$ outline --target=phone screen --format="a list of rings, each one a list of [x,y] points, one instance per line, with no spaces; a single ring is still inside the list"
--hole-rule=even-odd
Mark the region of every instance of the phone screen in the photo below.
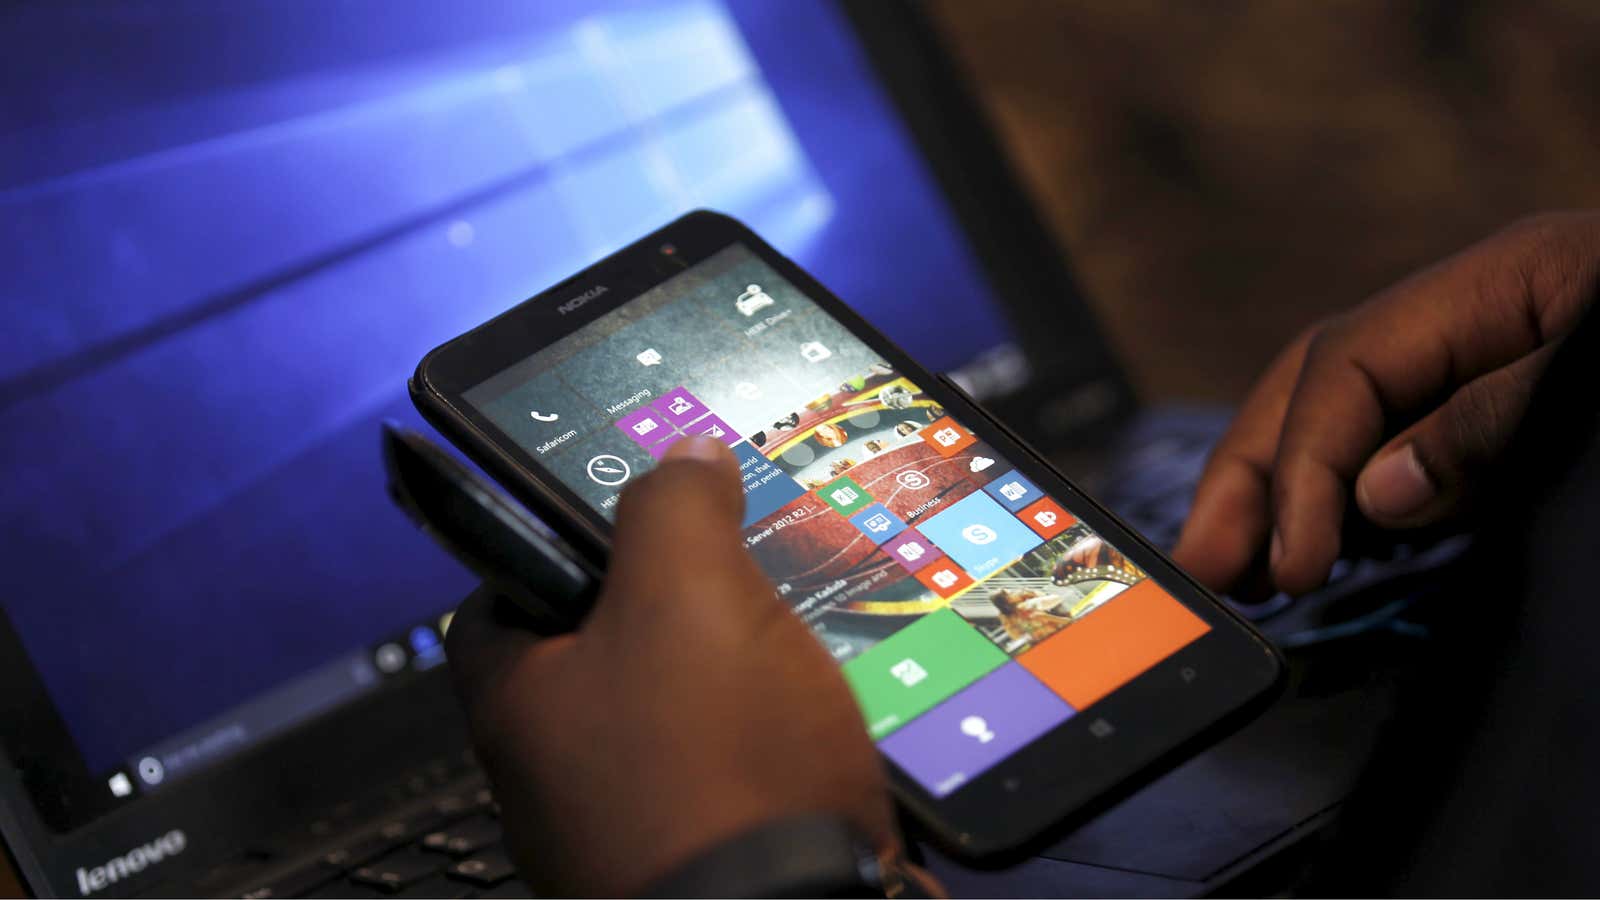
[[[726,442],[740,460],[745,496],[744,542],[784,598],[840,663],[880,750],[934,797],[946,797],[1203,635],[1210,626],[970,429],[749,249],[734,243],[464,393],[464,399],[601,516],[612,516],[621,490],[685,435],[705,434]]]

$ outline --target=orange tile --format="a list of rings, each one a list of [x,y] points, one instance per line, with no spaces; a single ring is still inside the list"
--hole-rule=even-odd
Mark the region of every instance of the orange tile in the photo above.
[[[1084,709],[1207,632],[1210,627],[1151,579],[1144,579],[1017,659],[1020,663],[1076,709]]]
[[[970,576],[952,561],[945,557],[941,558],[915,573],[914,577],[942,598],[948,598],[970,586],[974,583]]]
[[[1048,497],[1044,497],[1017,513],[1017,517],[1047,541],[1060,534],[1077,521],[1071,514],[1067,512],[1054,500]]]
[[[950,417],[946,416],[923,427],[920,433],[924,441],[942,456],[948,458],[977,442],[976,438],[967,430]]]

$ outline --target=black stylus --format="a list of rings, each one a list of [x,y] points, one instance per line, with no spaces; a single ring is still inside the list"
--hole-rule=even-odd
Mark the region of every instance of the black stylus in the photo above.
[[[544,633],[570,631],[580,623],[592,604],[600,580],[599,573],[539,520],[481,476],[418,433],[385,422],[382,441],[390,496],[403,511],[438,543],[479,576],[491,590],[512,601],[531,617],[530,625]]]

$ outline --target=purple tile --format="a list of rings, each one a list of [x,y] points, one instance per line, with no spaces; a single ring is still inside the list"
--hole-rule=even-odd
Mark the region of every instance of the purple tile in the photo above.
[[[712,414],[684,427],[685,433],[691,435],[706,435],[719,438],[731,446],[739,442],[741,438],[726,422],[716,415]]]
[[[668,392],[650,404],[666,422],[681,428],[709,412],[708,408],[684,387],[678,387]]]
[[[917,572],[927,565],[941,558],[943,554],[935,545],[912,527],[904,531],[883,544],[883,549],[909,572]]]
[[[653,458],[660,460],[669,448],[684,437],[683,434],[674,431],[665,439],[649,447],[648,451]]]
[[[646,408],[642,408],[619,419],[616,424],[628,437],[641,446],[648,447],[664,439],[673,433],[673,428],[656,411]]]
[[[1015,662],[1008,662],[880,741],[878,747],[935,796],[946,796],[1073,715],[1076,711]]]

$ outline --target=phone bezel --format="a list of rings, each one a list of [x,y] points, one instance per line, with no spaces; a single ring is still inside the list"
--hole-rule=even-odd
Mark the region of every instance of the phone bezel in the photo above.
[[[418,365],[411,391],[422,413],[593,562],[603,567],[610,525],[463,398],[465,392],[727,246],[738,242],[792,283],[1037,484],[1111,542],[1212,627],[1209,632],[946,797],[936,799],[885,757],[897,797],[940,845],[969,861],[1001,864],[1033,849],[1053,834],[1132,791],[1196,748],[1241,723],[1268,703],[1283,680],[1283,661],[1269,642],[1118,519],[1056,471],[1048,461],[946,380],[935,378],[834,295],[739,222],[721,214],[697,210],[429,353]],[[1094,737],[1087,726],[1098,719],[1114,724],[1111,736]],[[606,289],[563,315],[559,307],[600,287]],[[1074,762],[1069,774],[1061,775],[1063,757]]]

